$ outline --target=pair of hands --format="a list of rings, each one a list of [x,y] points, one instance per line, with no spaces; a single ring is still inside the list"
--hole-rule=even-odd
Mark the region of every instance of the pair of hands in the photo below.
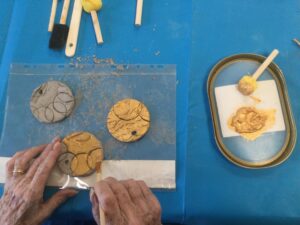
[[[145,182],[141,181],[127,180],[119,182],[113,178],[108,178],[97,183],[90,193],[90,199],[92,203],[92,210],[94,218],[98,225],[100,225],[99,216],[99,205],[102,209],[106,218],[106,224],[113,225],[161,225],[161,208],[159,202],[146,185]]]
[[[7,164],[6,169],[6,181],[2,198],[0,200],[0,225],[39,225],[52,214],[54,210],[69,198],[75,196],[78,192],[72,189],[68,189],[60,190],[48,200],[44,202],[43,195],[48,177],[49,177],[58,157],[61,152],[61,142],[60,138],[56,138],[50,143],[16,153]],[[161,210],[160,204],[144,182],[131,180],[119,182],[112,178],[108,178],[96,184],[90,195],[92,204],[92,209],[95,220],[100,225],[99,218],[99,205],[103,210],[106,217],[106,225],[160,225]]]

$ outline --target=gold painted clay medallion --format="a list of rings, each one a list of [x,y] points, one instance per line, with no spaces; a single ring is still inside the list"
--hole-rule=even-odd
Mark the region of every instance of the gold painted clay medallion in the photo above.
[[[96,163],[103,160],[103,150],[101,142],[92,134],[87,132],[74,132],[64,138],[62,142],[62,153],[58,159],[58,163],[57,164],[61,171],[64,173],[74,177],[86,176],[91,174],[95,169]]]
[[[109,131],[113,137],[122,142],[133,142],[138,140],[146,134],[149,129],[150,125],[150,114],[148,110],[144,104],[134,99],[125,99],[116,103],[111,109],[108,115],[107,122],[107,126]]]

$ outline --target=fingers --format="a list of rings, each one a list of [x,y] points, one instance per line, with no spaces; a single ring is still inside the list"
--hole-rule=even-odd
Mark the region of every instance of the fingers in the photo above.
[[[121,218],[121,213],[117,198],[106,181],[100,181],[94,186],[94,190],[101,207],[105,214],[106,218],[106,222],[109,224],[122,224],[119,222]],[[97,211],[97,216],[99,217],[98,213]]]
[[[36,147],[30,148],[31,149],[25,151],[21,156],[21,157],[16,158],[15,163],[15,168],[21,169],[26,171],[28,168],[31,161],[36,157],[44,150],[47,145],[41,145]]]
[[[98,225],[100,225],[99,210],[99,202],[93,188],[91,188],[90,193],[90,201],[92,204],[92,213],[95,220]]]
[[[23,153],[24,155],[24,151],[20,151],[16,153],[15,153],[13,157],[6,163],[6,177],[8,178],[12,177],[15,164],[15,162],[17,159],[18,158],[22,156]]]
[[[65,189],[59,191],[51,197],[48,201],[44,203],[40,210],[39,217],[39,221],[43,221],[51,215],[56,208],[57,208],[69,198],[75,196],[78,192],[78,191],[71,189]]]
[[[119,182],[115,179],[110,177],[111,178],[106,178],[105,180],[116,197],[119,203],[119,204],[121,211],[122,211],[129,215],[134,211],[134,206],[132,202],[129,194],[127,190],[124,185]]]
[[[132,180],[128,180],[122,181],[121,182],[126,188],[127,189],[131,199],[133,203],[137,206],[138,206],[137,208],[142,210],[144,213],[149,211],[149,208],[145,201],[147,200],[145,199],[141,189],[138,183],[135,181],[131,179]]]
[[[34,158],[42,152],[46,146],[47,145],[39,145],[41,146],[37,146],[24,151],[17,152],[7,163],[6,166],[6,174],[7,178],[8,178],[12,177],[13,173],[13,171],[15,168],[24,170],[25,171],[27,170],[32,159]]]
[[[149,209],[151,209],[155,217],[160,219],[161,215],[161,207],[159,201],[157,199],[148,187],[144,181],[139,181],[137,182],[141,189],[145,199],[146,199],[146,203],[148,204]]]
[[[61,151],[61,144],[58,140],[53,146],[53,149],[49,151],[49,152],[46,157],[41,163],[36,171],[32,181],[32,184],[37,190],[42,192],[43,191],[49,176],[50,176],[50,174],[55,165],[57,159]]]
[[[48,155],[53,148],[54,144],[61,140],[57,137],[53,139],[52,142],[47,145],[44,150],[40,155],[33,163],[29,169],[26,174],[26,176],[30,181],[33,178],[37,170],[46,159],[48,156]]]
[[[13,173],[14,166],[15,162],[15,160],[16,159],[12,158],[6,163],[6,178],[8,179],[12,177]]]

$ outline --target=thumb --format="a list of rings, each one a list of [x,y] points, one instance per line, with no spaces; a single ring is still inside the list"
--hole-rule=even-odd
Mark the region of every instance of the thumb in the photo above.
[[[99,202],[93,188],[90,191],[90,199],[92,206],[92,212],[94,219],[98,225],[100,225],[99,217],[100,219],[99,210]]]
[[[69,198],[74,196],[79,192],[73,189],[63,189],[65,190],[61,190],[54,194],[50,199],[45,202],[43,206],[41,212],[41,214],[43,217],[42,221],[43,220],[50,216],[56,208],[57,208]]]

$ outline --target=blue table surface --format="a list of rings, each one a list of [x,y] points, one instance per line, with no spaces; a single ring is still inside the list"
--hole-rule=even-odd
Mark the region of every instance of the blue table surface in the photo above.
[[[162,205],[164,221],[188,224],[221,224],[236,222],[240,224],[268,223],[273,224],[300,224],[300,162],[298,142],[290,159],[278,167],[261,170],[249,170],[240,168],[227,161],[220,153],[215,143],[206,89],[206,83],[209,71],[221,59],[232,54],[249,52],[267,55],[275,48],[280,49],[280,54],[275,61],[280,67],[285,75],[292,107],[297,126],[299,129],[300,102],[297,97],[300,86],[300,62],[300,48],[293,43],[292,39],[300,36],[300,0],[283,1],[279,0],[232,0],[222,1],[218,0],[186,1],[175,0],[153,1],[144,1],[143,25],[140,29],[133,26],[135,7],[135,1],[104,1],[104,8],[99,14],[105,43],[102,47],[96,46],[90,17],[85,14],[82,19],[78,48],[76,56],[85,57],[95,55],[99,58],[113,58],[116,63],[141,64],[177,64],[177,190],[172,192],[155,192]],[[0,38],[7,41],[0,42],[1,76],[0,89],[2,108],[5,101],[5,89],[10,63],[69,63],[70,59],[66,58],[62,52],[53,52],[48,49],[49,34],[47,30],[51,1],[15,0],[5,4],[6,10],[1,7],[0,13],[5,15],[4,21],[0,23]],[[56,218],[91,218],[87,192],[82,192],[54,214]],[[46,193],[48,197],[55,190],[49,188]],[[0,3],[8,1],[0,0]]]

